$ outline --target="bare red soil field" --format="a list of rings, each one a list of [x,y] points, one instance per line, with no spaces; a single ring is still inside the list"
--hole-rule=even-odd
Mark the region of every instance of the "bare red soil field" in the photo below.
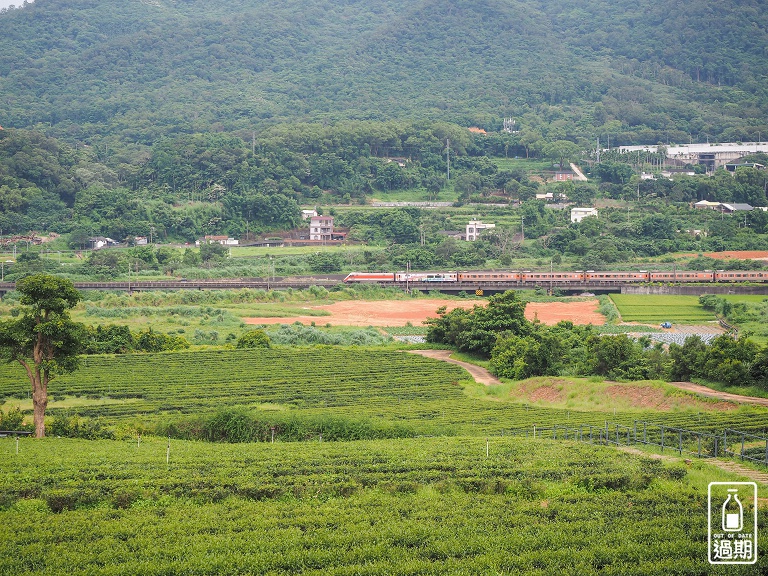
[[[584,325],[586,324],[601,325],[605,324],[606,318],[598,312],[599,302],[594,299],[590,300],[577,302],[562,302],[528,303],[526,310],[526,317],[530,320],[538,319],[543,324],[553,325],[562,320],[569,320],[576,324]]]
[[[467,301],[433,299],[364,301],[347,301],[337,302],[330,305],[313,306],[308,309],[329,311],[331,315],[321,316],[299,316],[276,318],[265,317],[245,318],[247,324],[290,324],[298,321],[304,324],[314,322],[318,325],[330,324],[336,326],[405,326],[409,322],[417,327],[429,317],[436,317],[436,309],[445,305],[448,310],[456,308],[472,308],[478,301]],[[605,318],[597,312],[598,304],[597,299],[581,302],[529,303],[526,308],[526,317],[530,320],[536,319],[545,324],[555,324],[561,320],[570,320],[577,324],[605,324]]]

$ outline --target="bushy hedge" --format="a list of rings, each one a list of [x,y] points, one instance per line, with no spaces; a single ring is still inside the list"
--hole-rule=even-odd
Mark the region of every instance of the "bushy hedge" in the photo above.
[[[157,430],[159,434],[187,440],[202,440],[216,442],[271,442],[273,430],[275,440],[286,441],[304,441],[312,439],[319,439],[331,441],[364,440],[413,437],[417,435],[413,429],[400,424],[384,421],[376,421],[366,418],[355,418],[343,416],[271,413],[264,411],[253,412],[234,409],[230,409],[195,417],[184,418],[159,425]]]
[[[269,337],[274,344],[289,345],[345,345],[374,346],[388,343],[392,341],[392,337],[382,333],[371,327],[363,329],[358,329],[335,331],[324,330],[313,326],[305,326],[298,324],[291,325],[281,325],[277,330],[273,330],[268,333]]]

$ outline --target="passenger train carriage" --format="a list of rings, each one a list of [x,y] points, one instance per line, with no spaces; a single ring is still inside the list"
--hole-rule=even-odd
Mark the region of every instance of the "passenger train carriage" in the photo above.
[[[344,283],[398,283],[409,282],[426,283],[487,284],[496,282],[504,285],[514,284],[524,286],[544,285],[549,283],[578,285],[576,284],[603,285],[653,282],[672,283],[752,282],[757,283],[768,282],[768,272],[763,271],[583,271],[565,272],[561,271],[541,272],[519,271],[450,271],[448,272],[352,272],[344,279]]]

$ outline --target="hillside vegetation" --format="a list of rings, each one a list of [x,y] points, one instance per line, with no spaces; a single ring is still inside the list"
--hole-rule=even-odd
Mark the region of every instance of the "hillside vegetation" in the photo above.
[[[0,48],[0,89],[4,102],[3,126],[24,127],[45,123],[58,135],[83,138],[96,133],[116,135],[125,142],[151,143],[163,134],[257,128],[274,122],[305,120],[428,118],[498,129],[504,116],[518,116],[525,136],[534,137],[538,131],[551,140],[609,133],[628,142],[688,141],[689,135],[748,140],[765,128],[768,18],[758,0],[726,4],[709,0],[690,5],[677,2],[578,0],[565,3],[551,1],[387,0],[374,2],[317,0],[276,2],[271,0],[121,2],[117,0],[40,0],[0,15],[5,40]]]

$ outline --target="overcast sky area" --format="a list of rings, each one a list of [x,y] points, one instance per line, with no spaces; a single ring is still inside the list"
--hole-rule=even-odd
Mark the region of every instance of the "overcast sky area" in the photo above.
[[[18,7],[23,5],[24,0],[0,0],[0,9],[13,5]],[[32,0],[26,0],[29,2]]]

